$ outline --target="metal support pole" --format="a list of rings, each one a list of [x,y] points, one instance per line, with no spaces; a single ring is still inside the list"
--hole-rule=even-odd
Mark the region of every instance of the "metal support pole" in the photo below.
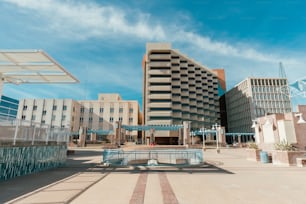
[[[34,145],[35,135],[36,131],[36,127],[34,125],[34,129],[32,139],[32,143],[30,144]]]
[[[203,143],[202,148],[205,149],[206,148],[205,145],[205,128],[203,128],[202,131],[202,137]]]
[[[17,120],[16,119],[16,124],[14,136],[13,145],[16,145],[17,135],[18,135],[19,123],[21,121]]]
[[[219,144],[219,127],[217,127],[216,131],[216,135],[217,149],[217,153],[220,153]]]
[[[49,135],[51,131],[49,127],[47,130],[47,133],[45,142],[46,146],[48,144],[49,136]]]

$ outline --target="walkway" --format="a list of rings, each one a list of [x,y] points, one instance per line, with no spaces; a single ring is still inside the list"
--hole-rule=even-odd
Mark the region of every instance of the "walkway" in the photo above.
[[[0,183],[0,203],[84,203],[136,204],[140,203],[149,204],[177,203],[184,204],[221,203],[275,203],[279,204],[298,203],[305,203],[304,195],[306,191],[306,175],[305,168],[291,167],[281,167],[245,160],[244,149],[222,149],[220,155],[213,149],[207,150],[204,155],[205,159],[208,163],[194,168],[156,167],[147,168],[143,166],[123,168],[104,167],[99,164],[101,157],[101,150],[80,149],[76,151],[75,155],[69,157],[66,167],[21,177]]]

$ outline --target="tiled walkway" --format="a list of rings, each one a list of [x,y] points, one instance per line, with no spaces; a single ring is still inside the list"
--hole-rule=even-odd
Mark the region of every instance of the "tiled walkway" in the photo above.
[[[21,177],[0,183],[0,203],[47,203],[51,204],[58,203],[65,203],[82,204],[86,203],[127,204],[174,204],[233,203],[238,204],[251,203],[287,204],[292,203],[301,204],[305,203],[304,195],[306,191],[306,173],[305,168],[291,167],[282,167],[256,162],[246,161],[244,149],[222,149],[219,155],[215,150],[211,149],[204,152],[204,158],[208,163],[193,168],[173,167],[159,167],[151,168],[138,166],[123,168],[104,167],[98,164],[101,158],[101,150],[78,150],[74,156],[70,157],[66,167]]]

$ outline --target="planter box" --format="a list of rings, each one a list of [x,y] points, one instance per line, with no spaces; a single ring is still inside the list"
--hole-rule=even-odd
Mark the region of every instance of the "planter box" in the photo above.
[[[273,151],[272,154],[272,160],[273,164],[277,165],[290,166],[295,166],[296,164],[296,158],[303,157],[305,153],[305,151]]]
[[[260,154],[261,150],[259,149],[246,149],[247,160],[254,161],[260,161]]]

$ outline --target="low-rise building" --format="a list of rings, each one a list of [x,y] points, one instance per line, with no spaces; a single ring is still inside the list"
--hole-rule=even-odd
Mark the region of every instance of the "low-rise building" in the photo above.
[[[117,121],[118,122],[123,125],[136,126],[140,123],[141,116],[139,110],[139,105],[138,101],[127,100],[123,100],[119,94],[99,94],[98,100],[82,100],[78,101],[70,99],[21,99],[19,105],[17,118],[22,120],[29,121],[29,125],[34,124],[48,125],[52,128],[58,127],[63,128],[69,128],[74,135],[79,135],[81,131],[87,135],[86,140],[98,141],[107,139],[105,136],[116,134],[114,132]],[[138,131],[128,131],[124,133],[127,141],[136,141],[138,137]]]
[[[272,114],[257,118],[254,122],[255,122],[253,126],[255,130],[255,134],[256,142],[261,149],[269,151],[275,149],[275,144],[282,142],[287,142],[288,144],[292,144],[300,150],[306,150],[306,134],[305,136],[306,128],[306,121],[302,118],[306,116],[306,105],[298,105],[297,110],[299,112],[292,112],[280,114]]]

